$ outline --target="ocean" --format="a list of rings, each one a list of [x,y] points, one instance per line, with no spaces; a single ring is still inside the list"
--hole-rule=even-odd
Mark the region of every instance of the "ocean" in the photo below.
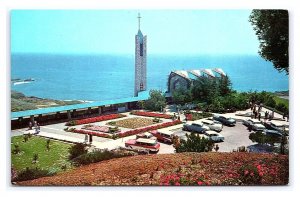
[[[11,84],[11,89],[21,92],[28,96],[34,96],[42,98],[46,98],[62,100],[74,100],[99,101],[133,96],[134,88],[134,55],[71,55],[39,54],[11,54],[11,79],[21,78],[22,79],[34,78],[34,82],[15,85]],[[163,91],[167,90],[167,80],[169,73],[173,70],[184,70],[208,68],[221,68],[227,73],[231,80],[233,88],[238,91],[275,91],[288,90],[289,86],[288,77],[283,72],[281,73],[274,69],[271,63],[266,61],[259,56],[243,55],[212,56],[208,55],[196,56],[177,56],[155,55],[148,55],[147,60],[147,65],[148,89],[157,89]]]

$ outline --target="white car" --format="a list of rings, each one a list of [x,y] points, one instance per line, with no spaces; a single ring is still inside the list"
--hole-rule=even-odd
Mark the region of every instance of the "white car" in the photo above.
[[[254,119],[247,119],[249,120],[244,120],[243,123],[245,126],[250,127],[254,130],[257,131],[263,131],[265,128],[265,126],[263,125],[261,121]]]
[[[217,123],[217,122],[210,120],[206,119],[201,121],[205,126],[209,127],[210,130],[214,130],[218,132],[222,131],[223,127],[224,126],[220,123]]]
[[[210,139],[215,142],[223,142],[225,138],[223,138],[225,137],[215,131],[207,131],[206,130],[205,135],[209,137],[209,139]]]

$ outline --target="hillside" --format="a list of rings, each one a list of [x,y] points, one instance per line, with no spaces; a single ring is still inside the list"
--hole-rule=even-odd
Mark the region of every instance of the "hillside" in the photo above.
[[[270,185],[283,185],[288,184],[288,156],[283,155],[248,153],[178,153],[180,154],[150,155],[141,155],[123,158],[109,160],[81,167],[71,171],[64,172],[52,177],[46,177],[33,180],[15,183],[18,185],[67,185],[71,186],[84,185],[249,185],[253,184]]]

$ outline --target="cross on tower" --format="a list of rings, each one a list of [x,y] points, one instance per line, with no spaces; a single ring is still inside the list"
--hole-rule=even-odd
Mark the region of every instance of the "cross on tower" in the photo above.
[[[138,14],[138,18],[137,16],[138,20],[139,29],[140,31],[140,21],[141,17],[139,12]]]

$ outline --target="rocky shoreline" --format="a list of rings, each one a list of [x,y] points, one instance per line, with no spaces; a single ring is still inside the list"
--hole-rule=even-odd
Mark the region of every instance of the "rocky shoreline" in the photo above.
[[[75,100],[69,101],[65,101],[50,99],[46,99],[33,96],[27,96],[20,92],[15,91],[11,91],[11,112],[14,112],[28,110],[43,108],[61,106],[65,105],[69,105],[85,103],[84,101],[79,101]]]

